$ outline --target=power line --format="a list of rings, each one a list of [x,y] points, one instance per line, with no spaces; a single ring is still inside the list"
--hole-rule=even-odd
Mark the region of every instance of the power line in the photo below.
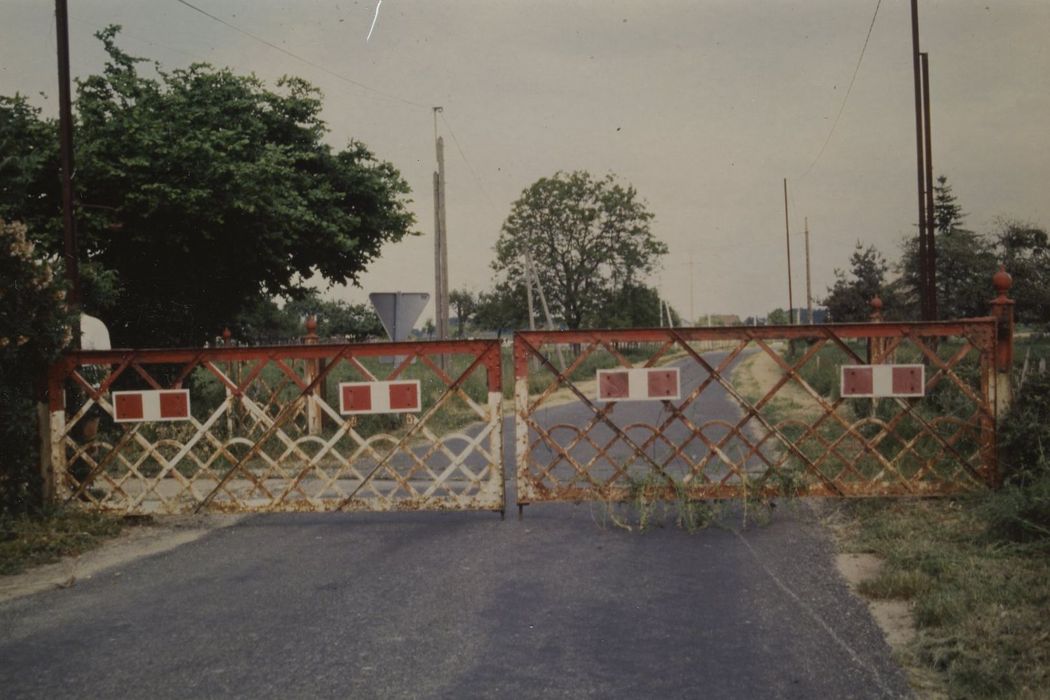
[[[450,124],[445,116],[444,111],[440,111],[441,120],[445,125],[462,159],[467,166],[480,190],[490,207],[495,211],[496,208],[484,187],[480,178],[469,160],[466,156]]]
[[[827,136],[817,155],[806,171],[801,174],[798,179],[806,177],[820,159],[829,143],[837,125],[844,111],[847,102],[855,82],[872,33],[882,0],[877,0],[874,12],[854,70],[848,87],[838,111]]]
[[[322,71],[342,81],[387,99],[399,102],[416,107],[430,109],[429,106],[382,91],[338,73],[294,53],[259,36],[245,30],[184,0],[174,0],[177,2],[237,32],[305,64]]]

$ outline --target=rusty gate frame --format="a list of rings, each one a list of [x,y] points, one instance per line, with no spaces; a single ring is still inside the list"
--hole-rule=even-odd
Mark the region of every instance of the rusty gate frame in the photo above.
[[[67,352],[49,368],[46,425],[42,425],[41,468],[48,500],[81,507],[137,513],[146,497],[167,475],[185,482],[178,496],[195,498],[193,511],[372,510],[359,493],[399,450],[411,456],[413,474],[420,465],[434,478],[432,486],[417,498],[395,500],[379,510],[482,510],[505,512],[506,490],[503,463],[501,348],[499,339],[353,344],[325,344],[187,349],[97,350]],[[94,460],[89,450],[101,447],[96,440],[77,443],[72,431],[95,405],[112,417],[115,408],[106,395],[124,372],[134,373],[152,389],[178,388],[197,368],[205,368],[226,390],[227,398],[202,422],[190,416],[194,434],[171,460],[162,456],[156,443],[139,434],[142,423],[127,425],[102,458]],[[317,390],[336,366],[345,361],[370,382],[378,379],[358,358],[397,358],[386,380],[396,379],[416,361],[423,364],[445,384],[441,395],[409,427],[384,456],[354,431],[355,416],[341,416]],[[160,473],[147,487],[131,508],[108,508],[89,488],[119,456],[121,449],[133,443],[164,465]],[[337,454],[341,462],[329,487],[363,450],[375,461],[353,491],[336,502],[319,497],[310,500],[299,484],[342,437],[349,435],[357,447],[349,458]],[[276,437],[307,462],[277,499],[245,466],[262,451],[264,442]],[[460,454],[454,454],[427,428],[427,422],[455,396],[466,402],[483,427]],[[196,499],[191,484],[175,467],[200,442],[208,443],[233,465],[204,498]],[[247,405],[249,413],[265,428],[245,455],[238,457],[210,430],[218,420],[237,405]],[[335,435],[324,441],[325,447],[310,458],[283,429],[288,421],[305,416],[308,423],[324,414],[338,426]],[[468,473],[465,460],[479,453],[486,463],[467,479],[477,488],[477,494],[467,500],[433,496],[439,485],[457,469]],[[281,384],[264,406],[256,405],[246,392],[271,363],[281,371]],[[235,474],[246,478],[271,497],[271,502],[261,507],[248,507],[227,489]],[[481,368],[484,372],[488,400],[480,406],[465,393],[463,383]],[[80,409],[67,417],[65,383],[70,382],[87,397]],[[471,358],[467,368],[454,379],[446,373],[443,358],[464,354]],[[146,369],[155,365],[180,366],[180,370],[166,387]],[[88,457],[91,471],[78,484],[69,472],[73,460]],[[272,418],[268,413],[281,386],[297,392]],[[439,480],[425,462],[440,450],[449,461]],[[105,377],[95,386],[79,372],[86,366],[105,366]],[[248,374],[238,381],[220,368],[221,363],[249,365]],[[406,448],[410,441],[423,437],[428,445],[421,457]],[[286,501],[297,488],[306,500]],[[304,363],[302,376],[292,367],[295,361]],[[410,491],[407,477],[393,479]],[[157,499],[171,512],[169,501],[158,494]],[[221,491],[231,499],[216,502]]]
[[[758,484],[757,493],[768,498],[785,494],[767,478],[793,456],[804,465],[804,473],[815,480],[806,488],[790,495],[831,496],[944,495],[999,483],[996,431],[1000,407],[1008,398],[1012,340],[1012,304],[1002,293],[993,305],[995,316],[954,322],[819,324],[800,326],[777,326],[581,331],[520,331],[514,336],[516,481],[518,508],[537,501],[628,500],[629,489],[611,484],[620,477],[626,477],[629,463],[646,462],[661,479],[670,479],[646,452],[673,422],[682,421],[692,433],[664,464],[681,455],[685,444],[697,436],[709,450],[685,495],[691,500],[737,498],[756,494],[727,481],[708,482],[702,468],[732,436],[741,439],[750,451],[742,463],[754,457],[763,461],[768,470]],[[879,440],[865,439],[835,411],[845,399],[828,400],[810,386],[798,372],[825,344],[832,343],[858,364],[887,363],[905,339],[914,344],[934,371],[926,377],[928,390],[947,380],[968,395],[977,409],[971,418],[979,425],[980,465],[975,469],[960,455],[954,454],[969,473],[969,483],[926,483],[896,473],[897,479],[877,488],[851,489],[821,474],[820,465],[839,445],[826,443],[824,456],[814,462],[794,444],[814,435],[820,424],[829,419],[840,422],[843,434],[859,441],[867,452],[878,455],[885,470],[897,471],[875,448]],[[661,426],[618,426],[608,417],[615,401],[599,406],[568,378],[599,347],[611,354],[622,368],[634,366],[618,351],[616,343],[650,343],[658,348],[643,366],[651,367],[673,350],[680,351],[708,371],[708,376],[681,402],[663,401],[670,414]],[[789,381],[801,387],[824,412],[794,443],[759,413]],[[743,410],[743,416],[720,441],[709,440],[683,412],[712,382],[720,385]],[[783,376],[755,403],[742,396],[723,374],[752,343],[774,359]],[[550,436],[557,425],[547,430],[536,421],[535,412],[558,388],[565,387],[592,413],[588,424],[574,428],[578,435],[565,447]],[[613,476],[600,484],[587,470],[619,440],[633,452],[625,464],[619,464]],[[891,434],[906,414],[922,424],[924,433],[941,442],[936,459],[955,451],[951,440],[939,436],[905,399],[892,399],[904,409],[884,430]],[[955,368],[973,349],[979,353],[980,373],[979,396],[956,375]],[[769,341],[803,339],[815,341],[793,366],[769,346]],[[709,362],[689,344],[706,341],[729,342],[734,346],[720,363]],[[582,350],[568,367],[560,371],[543,350],[568,344],[581,346]],[[528,377],[530,363],[542,365],[553,379],[539,396],[530,396]],[[946,361],[936,353],[937,340],[925,343],[920,338],[946,338],[963,337],[965,346]],[[575,470],[573,486],[547,485],[544,480],[561,460]],[[541,444],[558,458],[533,474],[530,459],[534,444]],[[597,454],[585,464],[577,463],[569,452],[586,439]],[[742,434],[742,427],[755,418],[768,432],[755,444]],[[649,495],[669,500],[683,497],[680,483],[648,490]],[[598,424],[613,431],[614,439],[603,446],[588,438],[587,433]],[[783,456],[771,463],[758,449],[772,438],[783,451]],[[626,434],[632,427],[650,427],[654,435],[639,445]],[[868,340],[868,358],[863,358],[846,344],[846,340]],[[575,484],[576,475],[589,485],[582,487]],[[933,459],[915,476],[923,476]],[[539,438],[531,443],[530,430]]]

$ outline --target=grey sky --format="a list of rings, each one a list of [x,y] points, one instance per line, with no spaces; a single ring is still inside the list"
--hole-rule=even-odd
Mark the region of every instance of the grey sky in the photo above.
[[[354,87],[202,16],[172,0],[72,0],[70,10],[73,75],[99,71],[104,56],[92,33],[109,22],[123,24],[125,50],[174,67],[201,60],[273,81],[285,73],[303,76],[323,90],[333,146],[356,137],[399,168],[412,187],[420,237],[391,246],[363,279],[363,289],[335,290],[334,295],[362,302],[369,291],[433,291],[432,186],[434,163],[432,105],[441,105],[470,167],[442,121],[438,127],[446,142],[451,287],[488,288],[492,248],[510,204],[530,182],[559,170],[611,171],[637,187],[656,215],[654,232],[671,247],[662,271],[651,280],[680,312],[762,313],[786,303],[782,178],[789,178],[796,304],[804,300],[802,217],[808,217],[812,235],[814,296],[821,297],[858,240],[877,245],[891,260],[916,220],[914,121],[909,0],[883,0],[853,93],[824,155],[804,178],[838,112],[877,0],[617,2],[416,2],[384,0],[371,41],[365,41],[375,13],[375,2],[194,0],[193,4],[330,70],[422,106],[414,106]],[[974,230],[989,231],[1001,215],[1050,226],[1050,131],[1045,126],[1050,110],[1050,3],[1043,0],[920,1],[923,50],[930,52],[935,173],[948,176]],[[25,92],[51,113],[56,105],[53,4],[44,0],[1,0],[0,93]],[[691,301],[688,263],[695,262]]]

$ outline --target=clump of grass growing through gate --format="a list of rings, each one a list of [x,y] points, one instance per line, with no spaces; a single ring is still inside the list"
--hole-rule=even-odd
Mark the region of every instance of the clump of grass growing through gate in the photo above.
[[[598,513],[594,519],[604,528],[610,524],[623,530],[644,532],[652,527],[665,527],[669,523],[690,533],[706,528],[716,521],[722,510],[719,504],[691,498],[686,484],[679,480],[671,479],[650,473],[643,477],[631,477],[625,491],[598,503]]]

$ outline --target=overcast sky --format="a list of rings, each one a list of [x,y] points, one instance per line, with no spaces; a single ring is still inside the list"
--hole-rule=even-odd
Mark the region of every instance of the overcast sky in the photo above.
[[[444,106],[449,238],[451,288],[489,288],[494,244],[511,203],[531,182],[560,170],[610,171],[636,187],[656,216],[652,229],[671,248],[661,271],[650,280],[681,313],[765,313],[787,301],[782,180],[788,177],[796,306],[804,303],[803,219],[810,220],[814,297],[821,298],[858,241],[876,245],[892,261],[917,219],[910,13],[908,0],[883,0],[851,95],[827,147],[813,165],[840,108],[878,0],[744,0],[537,2],[383,0],[369,41],[377,2],[191,0],[194,5],[314,63],[398,100],[355,86],[213,21],[174,0],[70,0],[71,63],[74,77],[99,72],[105,55],[91,34],[108,23],[122,24],[125,50],[175,68],[200,60],[272,81],[285,74],[300,75],[322,88],[333,147],[357,138],[398,167],[411,186],[420,236],[389,247],[363,280],[363,289],[332,289],[333,295],[361,303],[370,291],[433,291],[433,105]],[[1050,226],[1050,3],[1045,0],[920,0],[922,50],[930,52],[934,174],[947,174],[972,229],[991,232],[1000,216]],[[57,97],[53,4],[45,0],[0,0],[0,94],[25,93],[52,115]]]

